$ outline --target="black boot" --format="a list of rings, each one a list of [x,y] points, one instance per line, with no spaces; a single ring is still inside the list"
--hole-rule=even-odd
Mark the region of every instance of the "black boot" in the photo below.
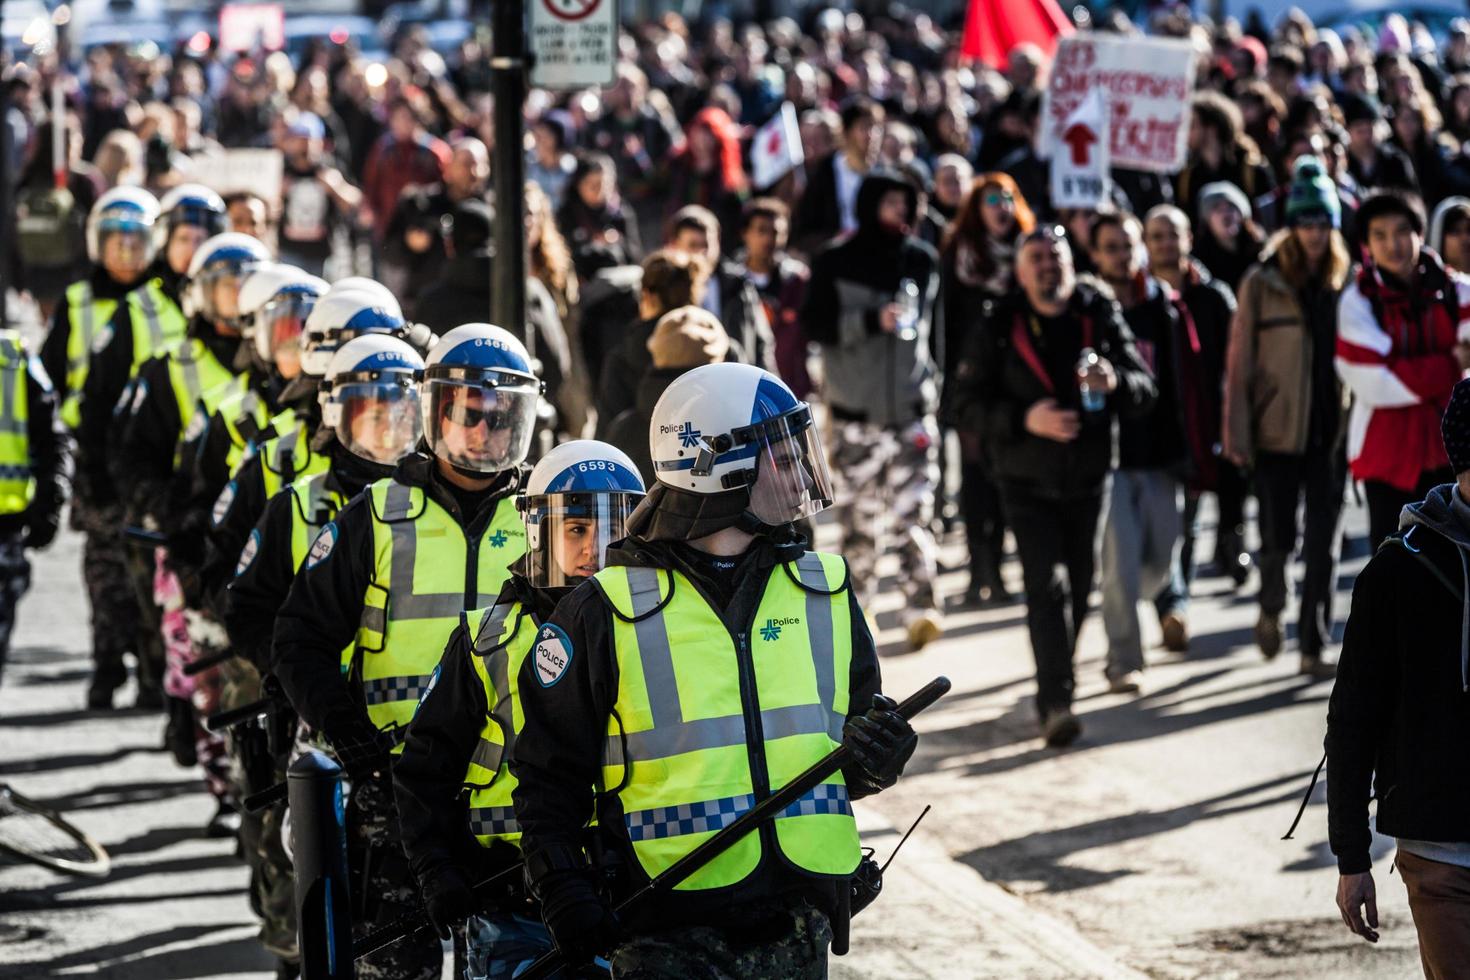
[[[177,764],[186,768],[192,768],[198,761],[195,740],[194,716],[192,706],[188,700],[168,696],[165,700],[167,722],[163,738],[163,748],[172,754]]]

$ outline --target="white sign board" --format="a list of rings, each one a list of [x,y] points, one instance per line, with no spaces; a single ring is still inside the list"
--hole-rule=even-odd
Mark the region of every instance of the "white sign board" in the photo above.
[[[203,184],[222,196],[238,192],[247,191],[257,194],[275,210],[281,206],[283,163],[281,151],[273,149],[230,149],[220,153],[204,155],[192,158],[188,181]]]
[[[530,4],[529,29],[531,51],[534,58],[529,79],[533,86],[548,89],[574,89],[592,86],[610,86],[615,78],[618,25],[616,0],[527,0]]]
[[[1050,161],[1052,206],[1059,209],[1070,208],[1095,210],[1109,194],[1109,150],[1106,90],[1099,87],[1092,90],[1065,122],[1060,142]]]
[[[1053,157],[1064,148],[1063,136],[1068,122],[1089,93],[1100,88],[1107,92],[1108,122],[1110,166],[1153,172],[1173,172],[1182,168],[1186,160],[1191,95],[1194,83],[1195,52],[1188,42],[1171,39],[1122,38],[1081,32],[1060,40],[1043,103],[1038,152],[1041,157]]]
[[[234,3],[224,5],[219,12],[219,31],[220,47],[227,51],[245,52],[254,51],[258,48],[268,51],[281,50],[285,45],[283,7],[278,4],[255,4]]]

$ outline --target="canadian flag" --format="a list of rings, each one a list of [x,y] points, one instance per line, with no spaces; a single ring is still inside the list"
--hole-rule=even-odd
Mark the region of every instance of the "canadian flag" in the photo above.
[[[750,149],[752,183],[757,190],[767,190],[789,172],[805,162],[796,110],[793,103],[783,102],[778,112],[756,131]]]

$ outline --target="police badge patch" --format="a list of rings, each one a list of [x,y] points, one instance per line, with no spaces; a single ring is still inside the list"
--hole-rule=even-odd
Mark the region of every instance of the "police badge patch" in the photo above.
[[[253,530],[242,550],[235,572],[237,577],[245,572],[253,562],[258,552],[260,543],[260,534],[258,530]]]
[[[539,683],[544,687],[551,687],[561,679],[570,664],[573,654],[573,648],[568,636],[561,628],[553,624],[547,624],[540,631],[534,653],[534,659]]]
[[[229,513],[237,493],[237,482],[232,480],[224,488],[214,504],[212,512],[212,522],[214,527],[218,528]]]
[[[324,526],[312,545],[304,565],[304,570],[310,570],[328,557],[334,548],[338,532],[334,521]]]

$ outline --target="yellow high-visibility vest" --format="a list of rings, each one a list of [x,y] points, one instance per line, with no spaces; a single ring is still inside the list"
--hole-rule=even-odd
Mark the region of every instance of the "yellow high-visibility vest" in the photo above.
[[[10,329],[0,329],[0,515],[13,515],[25,511],[34,499],[36,488],[29,442],[28,357],[20,332]]]
[[[533,616],[519,601],[508,601],[465,614],[466,633],[472,643],[469,653],[471,665],[484,690],[488,710],[463,783],[469,795],[469,820],[472,833],[481,844],[488,847],[496,839],[519,845],[521,834],[513,809],[512,794],[517,782],[508,765],[517,735],[525,723],[518,694],[518,675],[540,627]]]
[[[850,617],[846,563],[838,556],[808,552],[799,560],[771,569],[750,634],[733,633],[692,583],[678,571],[630,566],[607,567],[593,577],[613,612],[619,690],[609,721],[602,778],[605,789],[618,793],[628,836],[641,867],[652,878],[756,804],[756,793],[777,790],[838,746],[849,707]],[[774,820],[774,840],[785,862],[814,875],[843,876],[855,871],[862,853],[844,779],[838,772]],[[688,891],[726,887],[744,880],[762,860],[764,834],[750,834],[677,887]],[[554,684],[559,680],[558,659],[576,655],[554,623],[541,628],[532,654],[539,681]],[[748,703],[740,693],[748,683],[754,701]],[[758,778],[752,758],[765,773]]]
[[[369,487],[375,558],[358,632],[353,668],[363,687],[368,716],[380,730],[398,732],[406,727],[454,628],[467,610],[493,604],[509,574],[510,565],[526,551],[525,532],[512,495],[499,500],[494,513],[476,542],[467,542],[461,525],[419,487],[411,487],[389,478]],[[336,534],[336,528],[329,525],[322,534]]]

